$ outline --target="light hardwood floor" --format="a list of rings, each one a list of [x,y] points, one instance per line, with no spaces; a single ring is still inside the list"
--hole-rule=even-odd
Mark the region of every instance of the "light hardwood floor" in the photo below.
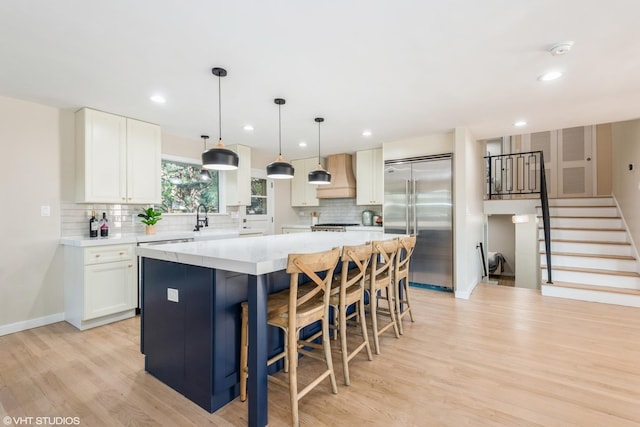
[[[351,386],[343,386],[341,364],[335,363],[339,394],[330,394],[328,380],[299,402],[302,426],[541,426],[640,426],[640,309],[544,297],[534,290],[479,284],[469,300],[456,300],[448,293],[412,288],[415,324],[405,319],[405,334],[399,339],[388,333],[381,338],[381,353],[370,362],[363,353],[350,362]],[[65,322],[0,337],[0,420],[7,416],[48,416],[79,417],[82,426],[246,426],[246,404],[237,400],[211,415],[144,372],[143,357],[139,352],[139,318],[80,332]],[[278,385],[269,384],[270,426],[289,424],[288,392]],[[316,361],[301,360],[301,381]]]

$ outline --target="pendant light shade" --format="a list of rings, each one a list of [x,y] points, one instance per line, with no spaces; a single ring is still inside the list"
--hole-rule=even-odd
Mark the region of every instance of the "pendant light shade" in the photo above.
[[[226,170],[233,170],[238,168],[239,159],[237,154],[231,150],[227,149],[222,142],[221,125],[221,92],[220,83],[221,77],[227,76],[227,70],[220,68],[213,68],[212,73],[218,77],[219,89],[219,124],[220,134],[218,144],[214,148],[206,150],[202,153],[203,169]]]
[[[279,121],[279,154],[277,159],[266,167],[267,178],[280,179],[291,179],[294,175],[294,167],[289,163],[284,161],[282,154],[281,143],[281,106],[285,104],[285,100],[281,98],[274,99],[274,103],[278,105]]]
[[[322,185],[331,184],[331,174],[323,168],[320,162],[320,124],[325,120],[322,118],[317,118],[313,119],[318,123],[318,165],[316,169],[308,173],[308,182],[311,184]]]
[[[211,177],[209,170],[202,168],[200,172],[200,179],[203,181],[208,181],[212,178]],[[206,142],[209,137],[208,135],[200,135],[203,140],[204,145],[204,149],[203,153],[207,151],[206,146]]]

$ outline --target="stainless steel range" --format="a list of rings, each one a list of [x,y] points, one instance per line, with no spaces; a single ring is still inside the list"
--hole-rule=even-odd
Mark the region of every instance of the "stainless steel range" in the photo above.
[[[346,227],[353,226],[357,226],[360,224],[354,223],[326,223],[324,224],[319,224],[311,226],[311,231],[316,232],[320,231],[323,232],[346,232]]]

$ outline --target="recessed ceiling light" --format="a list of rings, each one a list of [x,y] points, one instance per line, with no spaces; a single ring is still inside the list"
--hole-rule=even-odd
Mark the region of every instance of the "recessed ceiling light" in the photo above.
[[[546,82],[555,80],[559,78],[563,75],[563,73],[559,71],[552,71],[544,74],[538,77],[538,80]]]
[[[514,124],[515,127],[523,127],[527,125],[527,122],[523,120],[519,120],[521,121],[516,121]]]
[[[369,130],[365,130],[362,132],[362,136],[367,137],[368,137],[372,135],[372,132]]]
[[[248,124],[243,127],[243,128],[245,131],[250,132],[254,130],[254,127],[252,125]]]
[[[167,101],[166,100],[164,96],[160,95],[154,95],[150,97],[150,100],[156,103],[163,104]]]
[[[307,146],[307,143],[304,141],[300,141],[298,145],[303,148]]]

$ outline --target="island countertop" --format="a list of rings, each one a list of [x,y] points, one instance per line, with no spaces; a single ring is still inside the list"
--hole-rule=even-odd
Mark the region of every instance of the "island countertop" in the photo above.
[[[285,269],[288,253],[309,253],[318,252],[345,245],[356,245],[375,240],[387,240],[400,236],[396,234],[386,234],[382,232],[348,232],[313,232],[262,236],[237,239],[226,239],[206,241],[179,243],[142,247],[137,247],[137,254],[143,257],[185,264],[254,275],[265,274]]]

